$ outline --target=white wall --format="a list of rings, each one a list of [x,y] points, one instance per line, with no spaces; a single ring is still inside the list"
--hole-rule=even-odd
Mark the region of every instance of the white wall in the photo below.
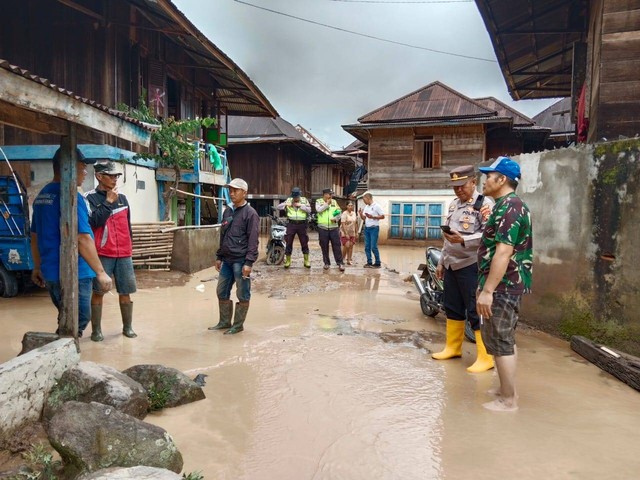
[[[158,211],[158,190],[154,169],[128,164],[121,164],[117,163],[118,170],[123,173],[118,182],[119,192],[126,195],[130,205],[132,223],[155,222],[159,220]],[[89,168],[88,179],[93,179],[92,185],[87,186],[83,185],[84,192],[94,188],[97,183],[92,167]],[[144,182],[144,189],[137,185],[137,182]]]

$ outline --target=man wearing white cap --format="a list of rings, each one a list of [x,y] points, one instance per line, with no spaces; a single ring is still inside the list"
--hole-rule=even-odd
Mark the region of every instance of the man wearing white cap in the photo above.
[[[237,178],[227,184],[232,202],[224,211],[220,236],[220,247],[216,254],[215,270],[220,271],[217,288],[217,294],[219,306],[219,322],[209,330],[226,330],[224,334],[235,334],[243,331],[243,325],[249,308],[251,280],[250,275],[254,263],[258,257],[259,229],[259,216],[246,200],[248,185],[243,179]],[[233,302],[230,298],[232,288],[235,282],[238,301],[233,317]]]

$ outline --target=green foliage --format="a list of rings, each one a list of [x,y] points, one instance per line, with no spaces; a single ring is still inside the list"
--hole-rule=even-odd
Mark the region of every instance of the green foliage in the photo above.
[[[588,300],[578,294],[565,296],[562,301],[562,315],[559,328],[562,335],[568,339],[574,335],[582,336],[600,344],[615,348],[637,356],[637,338],[640,338],[640,329],[633,325],[626,325],[610,318],[596,318]]]
[[[192,168],[194,160],[198,153],[192,139],[200,139],[200,131],[202,127],[208,128],[216,123],[214,118],[176,120],[172,117],[166,118],[156,118],[146,102],[146,91],[143,91],[138,103],[138,108],[133,108],[121,103],[117,105],[116,109],[125,113],[129,116],[140,121],[159,126],[153,132],[151,137],[158,149],[158,153],[139,153],[133,159],[148,159],[155,160],[162,166],[172,168],[179,172],[180,169]]]
[[[160,376],[157,382],[151,385],[147,392],[149,401],[149,406],[148,411],[158,411],[164,409],[167,403],[171,397],[172,389],[176,382],[177,381],[175,377],[164,376]]]
[[[27,471],[22,472],[10,478],[10,480],[58,480],[56,474],[63,464],[58,460],[53,460],[53,454],[43,442],[38,444],[32,445],[30,449],[22,454],[23,458],[27,465]]]
[[[192,472],[188,474],[183,474],[183,479],[188,480],[204,480],[204,476],[200,473],[202,472],[196,471],[198,472]]]

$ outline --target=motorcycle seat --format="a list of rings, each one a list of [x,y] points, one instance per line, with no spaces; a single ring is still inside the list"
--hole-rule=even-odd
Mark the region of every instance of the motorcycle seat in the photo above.
[[[429,249],[427,252],[427,258],[429,262],[435,265],[437,265],[438,264],[440,260],[442,255],[441,251],[440,251],[436,249]]]

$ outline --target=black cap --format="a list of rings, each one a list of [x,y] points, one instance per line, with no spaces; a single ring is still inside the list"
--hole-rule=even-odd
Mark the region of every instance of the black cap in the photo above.
[[[301,195],[301,190],[299,187],[295,187],[292,189],[291,196],[294,197],[300,197]]]
[[[102,173],[110,175],[120,175],[122,174],[117,168],[114,162],[110,161],[105,162],[99,162],[94,165],[94,173]]]
[[[323,195],[327,193],[332,194],[333,194],[333,191],[329,188],[325,188],[327,189],[323,189],[322,192]]]

